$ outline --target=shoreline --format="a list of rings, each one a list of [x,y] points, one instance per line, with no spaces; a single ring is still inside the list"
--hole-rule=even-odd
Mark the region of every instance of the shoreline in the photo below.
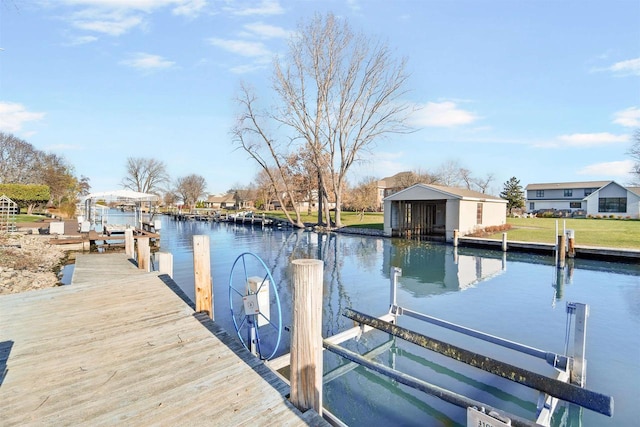
[[[28,234],[24,232],[0,235],[0,251],[3,255],[0,259],[0,295],[10,294],[54,287],[62,285],[59,275],[69,256],[69,251],[48,243],[50,236],[46,235]]]
[[[0,296],[10,294],[59,286],[63,285],[60,274],[64,266],[74,259],[75,252],[79,252],[78,248],[63,247],[49,243],[51,236],[47,234],[39,234],[37,230],[47,222],[38,223],[18,223],[18,232],[0,236],[0,290]],[[640,259],[640,250],[625,248],[606,248],[586,246],[576,246],[576,258],[601,260],[624,263],[638,263]],[[556,245],[543,243],[507,241],[508,251],[553,254]],[[494,239],[461,237],[459,242],[460,246],[477,247],[495,250],[500,250],[503,241]],[[384,237],[382,230],[344,227],[334,232],[375,237]]]

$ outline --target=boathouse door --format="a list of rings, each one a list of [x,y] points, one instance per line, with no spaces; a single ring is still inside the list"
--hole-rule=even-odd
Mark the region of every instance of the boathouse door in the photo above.
[[[443,238],[445,234],[446,200],[420,200],[416,201],[402,201],[394,202],[392,210],[397,214],[395,223],[393,229],[393,235],[400,237],[417,239],[428,238]]]

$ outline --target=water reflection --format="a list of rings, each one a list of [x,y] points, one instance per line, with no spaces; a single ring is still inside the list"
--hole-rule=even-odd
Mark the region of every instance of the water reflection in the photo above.
[[[402,277],[399,287],[411,293],[413,297],[420,298],[450,292],[463,291],[481,282],[502,273],[506,268],[506,255],[502,258],[489,258],[474,254],[467,255],[459,253],[459,249],[448,245],[433,243],[421,243],[417,245],[401,240],[392,240],[390,245],[385,246],[386,250],[383,256],[383,272],[388,276],[391,266],[402,266]]]
[[[244,252],[253,252],[264,260],[278,285],[283,308],[283,324],[291,325],[290,303],[292,292],[289,278],[291,260],[299,258],[314,258],[324,261],[323,336],[329,336],[351,327],[352,322],[340,314],[346,306],[376,316],[389,310],[390,268],[396,266],[402,269],[398,294],[399,304],[446,320],[551,351],[563,352],[565,319],[564,301],[586,302],[591,308],[587,346],[589,389],[613,395],[616,400],[616,413],[613,420],[586,410],[583,416],[584,425],[629,425],[634,422],[633,407],[640,376],[640,266],[584,260],[569,261],[566,269],[556,269],[553,257],[453,247],[445,245],[329,233],[290,231],[220,223],[178,222],[162,217],[161,249],[174,255],[174,279],[189,297],[193,299],[193,234],[210,235],[212,271],[216,320],[225,329],[233,331],[228,300],[228,284],[231,267],[237,256]],[[385,422],[395,425],[421,425],[464,424],[460,409],[357,368],[327,386],[325,401],[343,412],[338,414],[350,425],[381,424]],[[502,382],[495,384],[491,378],[479,377],[430,354],[417,353],[410,345],[401,346],[401,351],[383,353],[381,357],[390,361],[394,356],[397,363],[420,377],[438,375],[446,388],[459,388],[462,393],[479,394],[513,411],[531,415],[530,403],[536,400],[536,392],[508,389]],[[372,351],[389,337],[383,340],[365,335],[360,342],[350,344],[363,354]],[[510,355],[510,360],[521,367],[529,361]],[[284,333],[282,352],[288,351],[289,335]],[[329,370],[345,363],[338,359],[325,367]],[[572,412],[568,409],[558,413],[567,420]],[[473,343],[463,340],[459,345],[465,347]],[[484,354],[490,350],[481,346],[478,351]],[[553,425],[571,425],[556,420]]]

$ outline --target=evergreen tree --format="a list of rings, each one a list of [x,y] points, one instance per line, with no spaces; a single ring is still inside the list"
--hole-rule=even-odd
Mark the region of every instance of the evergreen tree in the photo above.
[[[515,177],[511,177],[508,181],[504,183],[503,191],[500,193],[500,197],[507,200],[507,210],[510,215],[513,208],[524,208],[525,202],[524,192],[521,185],[519,180]]]

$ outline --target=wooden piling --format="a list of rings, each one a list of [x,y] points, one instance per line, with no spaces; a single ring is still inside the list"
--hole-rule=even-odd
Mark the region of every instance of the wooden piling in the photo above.
[[[566,252],[566,237],[564,234],[560,234],[559,236],[558,234],[557,251],[557,268],[564,268],[565,264]]]
[[[459,241],[459,230],[455,229],[454,228],[453,235],[453,245],[454,247],[458,247]]]
[[[206,312],[213,321],[214,318],[212,288],[212,282],[210,268],[210,248],[208,235],[193,235],[193,242],[194,266],[195,288],[195,308],[196,312]]]
[[[158,259],[158,272],[161,274],[166,274],[173,278],[173,255],[168,252],[157,252],[156,255]]]
[[[135,253],[134,249],[135,245],[133,235],[133,229],[128,228],[126,229],[125,230],[125,252],[128,258],[134,258],[134,253]]]
[[[507,233],[505,232],[503,232],[502,237],[502,251],[505,252],[507,251]]]
[[[576,255],[575,248],[575,236],[573,228],[572,230],[567,230],[568,244],[568,252],[567,254],[569,258],[575,258],[575,253]]]
[[[293,315],[290,358],[290,381],[291,385],[290,400],[299,409],[303,412],[309,409],[313,409],[322,416],[322,376],[323,372],[322,343],[322,305],[323,283],[323,262],[319,260],[307,259],[292,260]]]
[[[138,268],[146,272],[150,272],[150,256],[149,237],[137,237],[137,246]]]

